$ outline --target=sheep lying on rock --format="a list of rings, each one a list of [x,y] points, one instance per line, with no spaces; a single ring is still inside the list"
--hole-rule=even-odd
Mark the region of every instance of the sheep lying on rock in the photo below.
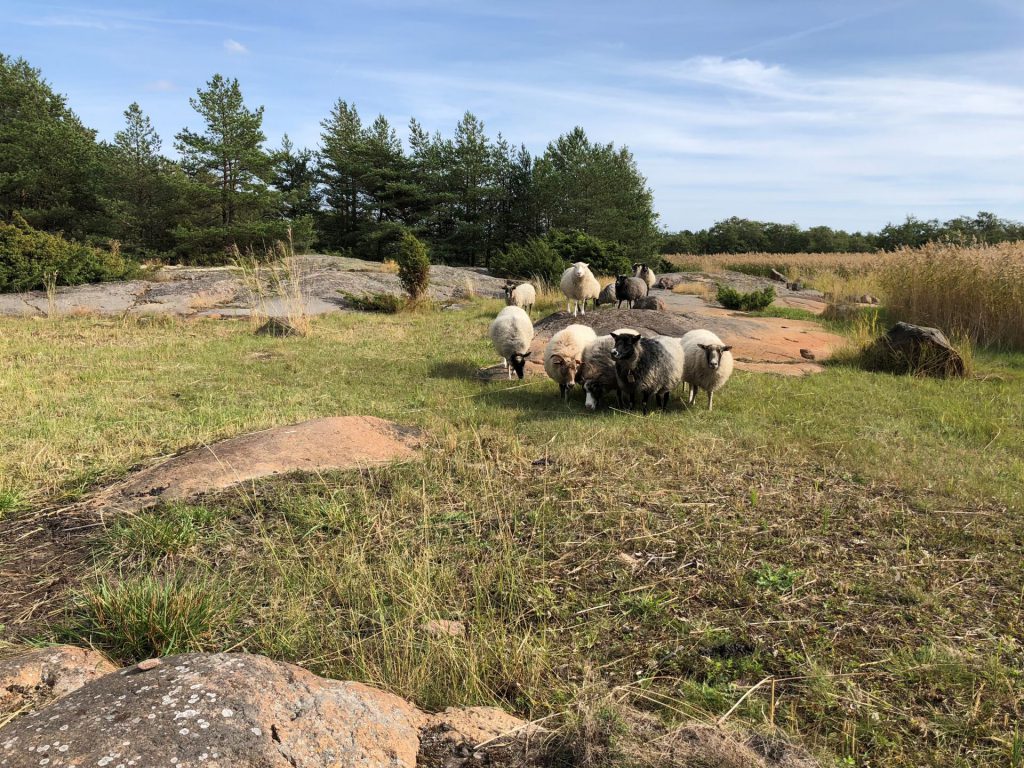
[[[616,284],[613,282],[605,286],[600,293],[595,303],[599,306],[606,304],[615,304],[617,300],[616,295]]]
[[[616,299],[618,303],[616,308],[621,308],[622,301],[625,301],[628,308],[632,308],[634,302],[646,296],[649,290],[647,284],[639,278],[625,275],[618,275],[616,279],[615,288]]]
[[[536,291],[533,285],[529,283],[516,284],[509,282],[504,287],[505,296],[507,305],[522,307],[527,313],[531,312],[533,307],[536,302]]]
[[[523,378],[526,359],[530,354],[530,346],[534,336],[534,328],[529,316],[523,309],[517,306],[505,306],[490,324],[489,334],[495,349],[502,358],[510,380],[514,370],[519,379]]]
[[[689,387],[688,404],[693,405],[698,389],[704,389],[708,395],[708,411],[712,410],[714,392],[721,388],[728,381],[733,369],[732,347],[724,344],[715,334],[708,330],[702,329],[688,332],[680,340],[685,356],[684,378]]]
[[[567,398],[569,392],[575,384],[581,367],[584,351],[588,345],[596,339],[596,332],[588,326],[573,324],[554,334],[546,346],[544,354],[544,366],[549,377],[558,382],[561,395]]]
[[[610,355],[615,359],[618,386],[627,404],[635,407],[639,401],[646,416],[649,398],[653,395],[657,404],[666,409],[669,401],[670,393],[683,381],[684,367],[683,347],[679,339],[663,336],[644,340],[638,332],[626,330],[611,333],[615,343]]]
[[[577,262],[564,271],[560,281],[561,290],[567,296],[567,311],[572,311],[574,317],[581,310],[585,316],[585,306],[588,299],[596,301],[601,291],[601,286],[590,270],[588,265],[583,262]]]
[[[643,280],[649,288],[654,286],[656,281],[656,276],[653,270],[643,263],[633,263],[634,276]]]
[[[666,306],[663,300],[655,296],[645,296],[633,302],[632,309],[655,310],[664,311],[666,310]]]
[[[596,337],[584,350],[582,358],[582,366],[577,378],[581,379],[586,396],[585,407],[592,411],[599,407],[604,393],[615,391],[620,407],[622,403],[619,393],[615,362],[611,355],[615,343],[611,335]]]

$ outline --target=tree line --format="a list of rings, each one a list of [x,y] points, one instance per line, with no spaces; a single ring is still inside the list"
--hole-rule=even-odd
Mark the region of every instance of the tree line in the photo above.
[[[963,244],[993,244],[1024,239],[1024,223],[1000,218],[990,212],[979,212],[975,217],[961,216],[941,223],[936,219],[923,220],[910,215],[900,224],[889,223],[876,233],[849,232],[824,226],[817,226],[803,229],[794,224],[781,224],[734,217],[720,221],[708,228],[696,231],[684,230],[662,235],[659,251],[663,254],[681,253],[700,254],[765,252],[770,253],[822,253],[890,251],[903,247],[919,247],[930,242],[940,241]]]
[[[405,233],[412,232],[428,244],[433,261],[485,266],[502,250],[554,232],[577,231],[621,248],[628,258],[655,253],[659,238],[652,194],[628,149],[592,141],[580,126],[553,140],[539,157],[499,135],[490,139],[481,120],[467,111],[450,137],[428,131],[413,118],[405,142],[383,114],[364,122],[355,105],[339,99],[322,122],[318,148],[296,147],[286,134],[277,148],[268,148],[263,126],[264,109],[246,104],[238,81],[216,74],[190,99],[199,128],[182,128],[172,139],[179,159],[167,157],[163,140],[137,103],[129,105],[113,142],[100,141],[32,65],[0,54],[0,218],[10,223],[15,215],[36,229],[96,245],[116,240],[124,253],[199,263],[222,260],[229,247],[246,248],[288,238],[299,248],[315,248],[374,259],[389,258]]]

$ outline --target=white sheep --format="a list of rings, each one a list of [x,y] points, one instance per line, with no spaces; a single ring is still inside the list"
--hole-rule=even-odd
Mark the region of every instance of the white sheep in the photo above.
[[[523,378],[526,359],[530,354],[530,348],[534,335],[534,329],[529,315],[519,306],[505,306],[490,324],[489,335],[495,349],[501,356],[510,380],[514,370],[519,379]]]
[[[733,357],[731,353],[732,345],[726,345],[711,331],[704,329],[687,332],[681,339],[684,352],[684,380],[689,386],[688,404],[694,405],[698,389],[704,389],[708,395],[708,411],[712,410],[714,392],[723,387],[731,375],[733,368]]]
[[[582,364],[582,359],[585,348],[596,339],[596,333],[591,327],[577,324],[573,324],[554,334],[546,346],[544,354],[544,366],[548,375],[559,384],[560,392],[563,397],[568,397],[568,393],[576,383],[576,378]]]
[[[532,309],[536,302],[536,291],[533,285],[529,283],[524,283],[517,285],[514,283],[506,283],[504,289],[507,305],[520,307],[529,313]]]
[[[567,306],[567,312],[572,310],[573,316],[577,316],[577,310],[581,309],[585,316],[585,305],[588,298],[596,301],[601,291],[600,284],[585,262],[576,262],[563,272],[560,282],[561,289],[568,299]]]
[[[648,290],[653,287],[656,281],[656,276],[653,270],[644,263],[633,263],[634,277],[644,280],[648,287]]]

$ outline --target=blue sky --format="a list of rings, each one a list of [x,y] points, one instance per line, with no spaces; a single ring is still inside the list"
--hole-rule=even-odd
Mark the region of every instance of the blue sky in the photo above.
[[[486,2],[482,0],[360,0],[345,3],[218,0],[214,2],[0,2],[0,52],[28,59],[104,139],[120,127],[124,108],[134,100],[152,117],[169,153],[181,127],[200,127],[187,99],[215,72],[239,78],[247,103],[266,105],[265,130],[274,145],[286,131],[298,145],[316,146],[320,121],[339,97],[356,104],[365,122],[382,112],[404,135],[409,116],[448,135],[467,108],[484,121],[488,130],[540,153],[548,141],[580,123],[593,139],[629,145],[653,189],[663,227],[699,229],[729,215],[873,231],[908,214],[944,219],[981,210],[1024,220],[1024,0],[703,0],[699,2]]]

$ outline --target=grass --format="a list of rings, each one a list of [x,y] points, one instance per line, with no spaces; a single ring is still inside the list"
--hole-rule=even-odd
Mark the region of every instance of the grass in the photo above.
[[[422,461],[356,472],[276,479],[200,501],[110,520],[82,541],[87,560],[73,575],[74,590],[51,591],[48,622],[25,623],[0,611],[9,635],[92,643],[124,662],[172,649],[245,650],[297,662],[317,673],[378,684],[431,708],[457,704],[499,704],[531,718],[561,713],[575,736],[566,747],[567,760],[614,763],[623,726],[590,685],[621,691],[668,726],[693,718],[792,734],[818,751],[860,766],[977,766],[1019,763],[1019,716],[1024,703],[1024,572],[1024,356],[976,350],[974,379],[941,381],[870,374],[840,364],[803,379],[736,372],[713,411],[672,409],[645,419],[609,411],[589,417],[578,400],[563,404],[550,380],[482,385],[471,374],[494,361],[485,330],[501,302],[474,301],[461,311],[383,315],[339,314],[314,320],[314,334],[293,340],[256,337],[243,322],[61,318],[45,323],[0,319],[0,486],[15,502],[3,519],[5,531],[30,532],[39,510],[123,475],[131,466],[234,434],[322,415],[369,414],[419,426],[429,435]],[[428,618],[464,622],[466,637],[438,636],[421,630]],[[18,535],[0,539],[0,576],[22,555]]]
[[[1024,241],[991,246],[969,247],[935,244],[916,250],[902,250],[886,261],[878,276],[890,309],[902,319],[919,324],[937,326],[949,334],[961,335],[975,342],[1024,351]]]

